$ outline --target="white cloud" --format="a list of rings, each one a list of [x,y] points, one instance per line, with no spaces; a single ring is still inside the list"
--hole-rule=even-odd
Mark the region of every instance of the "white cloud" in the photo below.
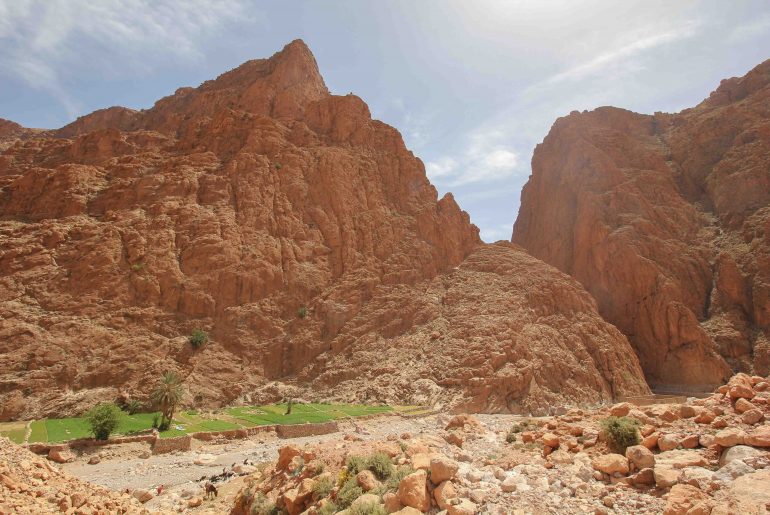
[[[141,0],[0,0],[0,65],[34,88],[47,91],[61,102],[72,117],[78,109],[65,87],[68,72],[98,63],[100,71],[118,75],[154,69],[167,61],[194,61],[202,57],[202,47],[206,38],[222,31],[227,23],[246,19],[246,0],[224,0],[213,2],[202,0],[160,0],[152,3]]]
[[[489,226],[484,226],[480,227],[480,236],[483,241],[488,242],[493,242],[501,240],[510,240],[512,234],[513,220],[509,223],[500,224]]]
[[[663,31],[647,30],[637,33],[630,42],[623,44],[612,50],[602,53],[583,63],[549,77],[544,83],[553,84],[566,81],[575,81],[600,72],[612,65],[652,49],[694,36],[697,32],[698,23],[690,21],[672,29]]]
[[[455,156],[444,156],[427,163],[426,168],[429,178],[438,184],[453,187],[476,183],[489,183],[512,177],[523,172],[519,166],[518,154],[507,144],[505,132],[498,130],[476,131],[468,138],[469,142],[466,148]]]
[[[432,180],[438,179],[452,175],[457,167],[457,161],[450,157],[444,157],[426,164],[426,170],[428,177]]]

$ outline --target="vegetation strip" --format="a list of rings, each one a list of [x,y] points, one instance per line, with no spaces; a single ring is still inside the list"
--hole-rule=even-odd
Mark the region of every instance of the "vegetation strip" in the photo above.
[[[195,410],[181,411],[175,414],[167,429],[159,432],[162,439],[200,432],[211,432],[232,430],[269,425],[285,425],[327,422],[345,418],[367,416],[395,412],[403,412],[415,407],[401,407],[333,404],[296,404],[292,405],[291,413],[287,414],[287,404],[279,404],[260,406],[248,406],[225,408],[212,413],[202,414]],[[30,428],[28,443],[59,443],[71,440],[91,437],[93,434],[87,416],[36,420],[29,422]],[[161,416],[160,411],[149,413],[120,413],[113,435],[132,435],[151,430]],[[17,443],[24,443],[27,422],[0,423],[0,436],[5,436]]]

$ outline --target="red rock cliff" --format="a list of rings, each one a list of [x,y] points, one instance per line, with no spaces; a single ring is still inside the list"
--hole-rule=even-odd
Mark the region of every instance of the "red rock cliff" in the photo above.
[[[630,337],[650,383],[664,387],[705,388],[722,383],[732,369],[767,374],[770,370],[770,177],[770,60],[743,77],[727,80],[702,104],[677,114],[642,115],[615,108],[600,108],[592,112],[574,113],[558,120],[533,156],[531,177],[524,189],[512,240],[533,254],[578,279],[597,300],[601,314]]]
[[[185,376],[189,404],[220,405],[237,400],[265,401],[275,380],[311,388],[308,394],[362,398],[370,393],[342,385],[345,373],[361,378],[380,370],[377,352],[368,355],[368,341],[399,351],[398,336],[420,334],[428,327],[420,297],[480,246],[478,231],[449,194],[439,200],[420,160],[407,150],[397,130],[371,118],[367,105],[359,97],[329,95],[308,47],[297,40],[269,59],[251,61],[196,88],[182,88],[144,112],[115,107],[92,113],[63,128],[13,142],[0,158],[0,418],[76,413],[98,400],[126,393],[143,399],[161,372],[171,368]],[[514,295],[511,315],[524,333],[530,332],[544,351],[552,341],[564,341],[564,353],[544,364],[533,358],[520,366],[506,365],[513,336],[503,312],[496,328],[509,336],[478,337],[469,326],[452,336],[452,349],[473,348],[472,359],[459,371],[443,366],[429,378],[456,401],[485,409],[509,409],[541,383],[555,391],[558,383],[544,372],[559,369],[565,374],[562,380],[585,383],[571,398],[599,400],[617,393],[647,391],[637,362],[629,356],[627,339],[599,318],[584,292],[573,291],[581,305],[554,318],[553,329],[526,329],[543,321],[526,313],[540,305],[498,287],[497,295]],[[585,372],[569,372],[572,334],[580,334],[576,362],[591,364]],[[210,333],[210,343],[195,351],[186,339],[197,327]],[[419,395],[419,384],[401,392],[385,389],[374,394],[400,400]],[[396,382],[409,371],[393,367],[383,380]],[[565,279],[548,266],[542,280],[560,283]],[[560,335],[560,327],[572,324],[583,326]],[[444,359],[444,348],[436,344],[434,359]],[[489,341],[501,348],[488,358]],[[585,340],[594,331],[598,344]],[[418,358],[406,350],[403,359]],[[404,292],[404,304],[394,292]]]

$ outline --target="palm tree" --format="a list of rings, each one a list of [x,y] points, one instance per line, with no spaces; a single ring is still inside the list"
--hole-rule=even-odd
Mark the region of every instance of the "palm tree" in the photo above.
[[[183,392],[180,376],[173,372],[165,372],[162,376],[157,388],[151,393],[151,399],[155,405],[159,407],[162,413],[160,429],[166,429],[170,426],[174,412],[181,399]]]

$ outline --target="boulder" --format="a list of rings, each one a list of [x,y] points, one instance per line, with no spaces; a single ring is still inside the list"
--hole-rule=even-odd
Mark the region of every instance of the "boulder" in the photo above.
[[[756,409],[756,406],[749,401],[744,398],[739,398],[736,402],[734,407],[736,412],[737,413],[741,414],[753,409]]]
[[[559,437],[553,433],[547,432],[542,436],[542,440],[544,445],[552,448],[553,450],[559,446]]]
[[[714,479],[714,472],[704,467],[686,467],[681,470],[678,480],[678,484],[685,484],[693,486],[703,491],[709,491],[715,488]]]
[[[276,467],[280,470],[288,470],[289,465],[294,458],[301,455],[301,451],[297,446],[293,445],[289,445],[283,447],[279,449],[279,454],[278,461]]]
[[[141,489],[136,489],[132,491],[132,496],[140,502],[145,503],[152,499],[155,496],[149,490]]]
[[[744,412],[741,416],[741,421],[745,424],[750,425],[754,425],[760,422],[764,419],[763,413],[758,409],[754,408]]]
[[[676,469],[680,469],[692,466],[708,466],[708,461],[698,450],[672,450],[656,455],[656,469],[658,465],[667,466]]]
[[[746,434],[742,430],[735,428],[728,428],[720,431],[715,434],[714,444],[715,443],[723,447],[731,447],[737,445],[743,444],[746,438]]]
[[[386,513],[392,513],[397,512],[403,508],[403,507],[398,498],[397,493],[390,491],[383,494],[382,499],[384,507]]]
[[[657,448],[658,441],[660,437],[659,432],[653,432],[647,436],[642,439],[641,445],[651,450]]]
[[[436,453],[428,452],[421,452],[413,455],[411,460],[412,466],[415,470],[429,470],[431,461],[435,457],[439,457],[440,455]]]
[[[610,475],[615,473],[626,474],[629,472],[629,460],[623,455],[611,453],[597,457],[591,462],[594,469]]]
[[[430,507],[430,498],[427,487],[427,474],[424,470],[420,470],[404,477],[399,484],[398,489],[398,497],[402,505],[411,507],[419,510],[425,513]]]
[[[654,454],[647,448],[641,445],[637,445],[626,448],[626,457],[630,463],[633,463],[637,470],[654,467],[655,461]]]
[[[701,424],[709,424],[713,422],[717,415],[712,411],[707,409],[702,410],[694,419],[695,422]]]
[[[647,486],[655,484],[655,479],[654,470],[651,468],[644,468],[629,478],[633,485],[640,486]]]
[[[374,489],[378,487],[380,483],[379,482],[374,475],[370,470],[363,470],[356,475],[356,480],[358,485],[366,492]]]
[[[736,385],[729,388],[728,392],[728,396],[732,399],[737,399],[741,398],[748,399],[752,399],[755,394],[751,387],[748,387],[744,385]]]
[[[770,425],[764,425],[755,429],[754,429],[748,433],[745,438],[745,443],[752,446],[757,447],[770,447]]]
[[[54,447],[49,450],[48,455],[48,459],[55,462],[60,463],[66,463],[71,462],[75,460],[75,455],[70,451],[68,447]]]
[[[767,507],[770,502],[770,469],[765,469],[741,476],[734,480],[727,490],[727,494],[731,502],[732,513],[741,514],[767,513]]]
[[[657,465],[653,470],[655,483],[658,488],[667,488],[671,487],[677,483],[681,471],[669,466]]]
[[[708,515],[711,511],[713,503],[709,497],[697,488],[690,485],[676,484],[671,488],[668,497],[664,511],[664,515]]]
[[[453,479],[458,470],[459,466],[455,461],[443,456],[432,458],[430,464],[431,480],[435,485]]]
[[[622,402],[612,406],[609,413],[611,416],[620,417],[627,416],[633,407],[630,403],[626,402]]]
[[[699,446],[700,438],[699,434],[691,434],[685,436],[681,439],[680,444],[683,448],[687,449],[691,449],[695,448]]]
[[[675,449],[679,447],[681,439],[680,439],[679,435],[673,434],[664,434],[659,437],[657,443],[658,448],[662,451],[667,451]]]
[[[457,490],[451,481],[444,481],[435,488],[433,494],[439,508],[443,510],[447,508],[451,499],[457,497]],[[504,488],[503,491],[507,491]]]
[[[475,515],[477,512],[477,505],[468,499],[463,498],[461,499],[453,499],[451,503],[447,507],[447,515]]]

